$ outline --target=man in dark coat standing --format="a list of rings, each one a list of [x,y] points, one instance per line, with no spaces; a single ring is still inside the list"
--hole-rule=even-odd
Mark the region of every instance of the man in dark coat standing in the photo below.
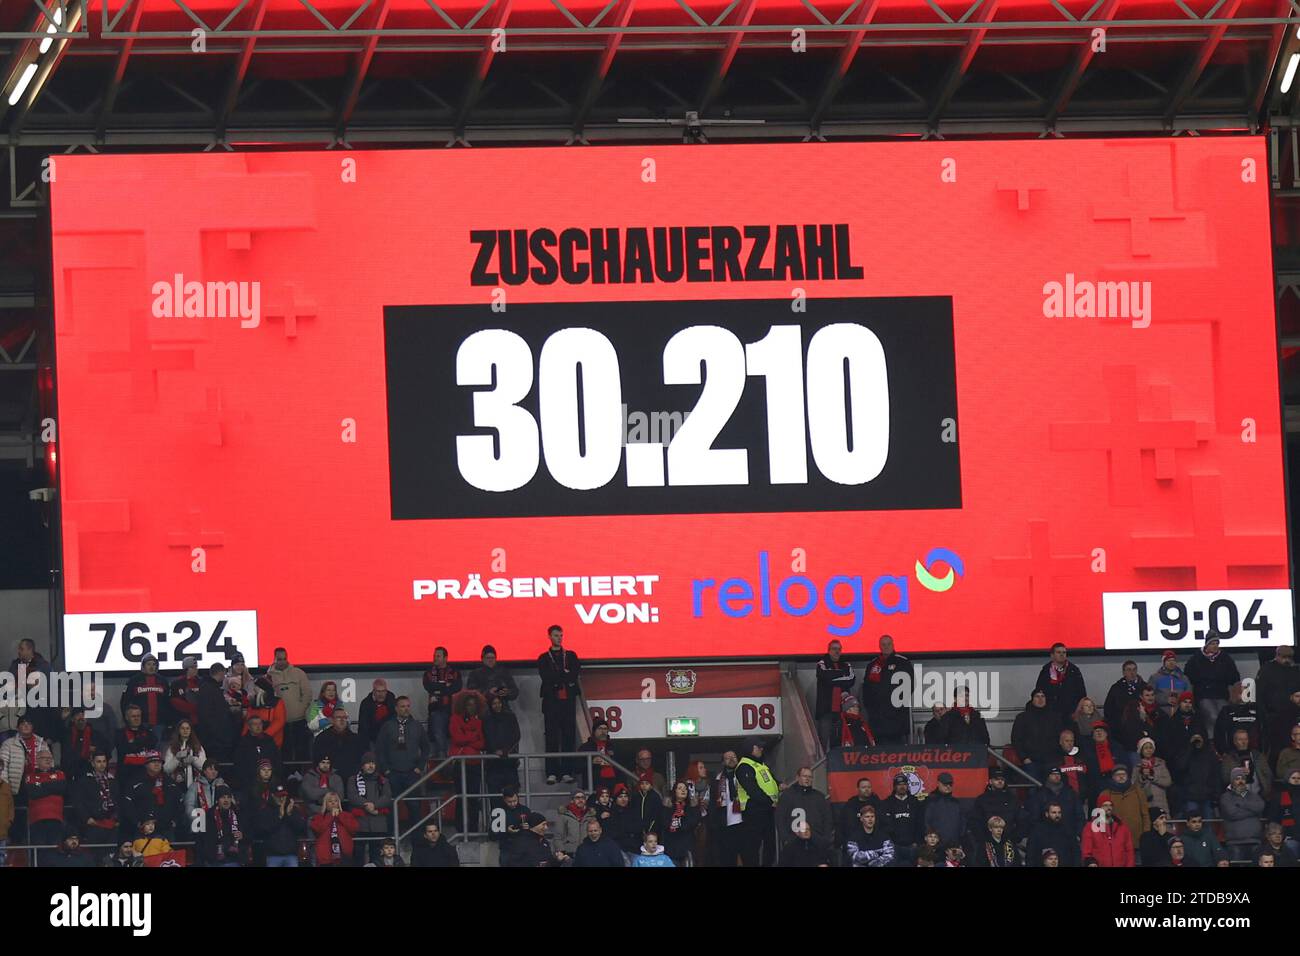
[[[548,629],[549,649],[538,658],[545,733],[546,752],[573,752],[577,749],[575,702],[580,692],[579,677],[580,663],[576,653],[562,648],[563,630],[559,625],[553,625]],[[546,758],[547,784],[554,785],[557,781],[557,775],[561,775],[565,784],[574,782],[575,758]]]
[[[1036,690],[1041,690],[1046,694],[1049,708],[1066,719],[1071,718],[1081,699],[1087,695],[1086,685],[1082,673],[1078,667],[1068,660],[1068,651],[1064,644],[1058,642],[1052,646],[1050,660],[1041,668],[1036,685]]]

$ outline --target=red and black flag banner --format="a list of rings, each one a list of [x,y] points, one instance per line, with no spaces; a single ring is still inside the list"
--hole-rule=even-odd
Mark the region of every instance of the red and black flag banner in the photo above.
[[[959,798],[976,797],[984,792],[988,779],[988,762],[985,748],[954,748],[919,745],[914,747],[893,747],[837,748],[830,751],[828,758],[828,780],[831,802],[842,803],[853,798],[857,790],[857,781],[865,777],[871,780],[874,793],[883,798],[892,791],[894,777],[901,773],[908,778],[909,790],[912,794],[929,793],[936,788],[938,775],[945,771],[953,775],[954,795]]]

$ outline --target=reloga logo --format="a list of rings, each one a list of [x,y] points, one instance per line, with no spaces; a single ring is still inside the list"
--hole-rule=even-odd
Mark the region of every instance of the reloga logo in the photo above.
[[[151,893],[82,893],[75,884],[68,893],[56,893],[51,898],[50,925],[57,928],[131,928],[134,936],[148,936],[151,931]]]
[[[152,313],[155,318],[239,318],[242,328],[256,328],[260,323],[260,281],[201,282],[185,280],[183,274],[175,273],[171,281],[156,281],[151,288],[153,296]]]
[[[1064,282],[1050,281],[1043,285],[1043,316],[1049,318],[1128,318],[1134,328],[1147,328],[1152,320],[1151,281],[1135,281],[1095,282],[1076,279],[1074,273],[1067,273]]]
[[[911,608],[910,579],[907,575],[880,574],[868,585],[862,574],[836,574],[819,583],[799,572],[774,582],[768,551],[759,551],[756,583],[740,577],[720,581],[713,578],[697,578],[692,581],[692,614],[696,619],[705,616],[705,595],[713,598],[722,614],[732,618],[746,618],[757,608],[762,617],[771,617],[774,611],[792,617],[808,616],[821,603],[839,622],[826,625],[829,633],[843,638],[857,633],[864,624],[867,600],[876,612],[883,615],[906,614]],[[956,579],[964,575],[964,563],[960,556],[948,548],[938,547],[930,550],[923,561],[917,559],[914,570],[916,581],[927,591],[942,593],[951,589]]]

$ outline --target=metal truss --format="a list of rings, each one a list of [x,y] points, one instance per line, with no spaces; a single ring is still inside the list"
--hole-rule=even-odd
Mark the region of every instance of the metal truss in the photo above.
[[[238,148],[243,144],[569,143],[646,141],[974,135],[1088,135],[1106,131],[1161,132],[1262,127],[1275,103],[1270,91],[1289,23],[1300,22],[1300,0],[1201,0],[1199,13],[1185,0],[1170,0],[1160,16],[1126,17],[1121,0],[1094,0],[1087,9],[1053,0],[1036,19],[1003,16],[998,0],[918,0],[905,18],[880,18],[878,0],[856,0],[828,14],[813,0],[733,0],[704,14],[685,0],[670,7],[647,0],[609,0],[596,12],[576,13],[561,0],[512,18],[513,0],[442,0],[220,0],[199,10],[185,0],[0,0],[0,15],[21,2],[31,10],[19,29],[0,33],[10,72],[39,42],[52,37],[57,58],[34,102],[17,111],[0,104],[0,134],[15,146],[134,148],[163,145]],[[49,18],[59,5],[91,4],[73,28],[51,32]],[[330,63],[332,75],[289,79],[311,60]],[[1096,51],[1096,31],[1105,31],[1105,49],[1121,56]],[[196,31],[203,35],[205,53],[192,52]]]

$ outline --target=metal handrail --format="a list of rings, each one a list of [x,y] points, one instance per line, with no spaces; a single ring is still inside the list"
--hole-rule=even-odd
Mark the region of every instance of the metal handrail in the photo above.
[[[594,751],[570,751],[566,752],[546,752],[527,754],[510,754],[505,757],[490,753],[457,755],[445,757],[394,798],[393,837],[399,842],[408,838],[431,818],[438,819],[447,806],[459,799],[467,806],[469,800],[484,800],[500,795],[487,792],[483,774],[485,762],[491,760],[517,760],[523,763],[523,785],[521,795],[527,803],[532,792],[528,784],[528,765],[529,761],[562,758],[580,758],[586,761],[587,780],[594,780],[594,760],[599,756],[630,780],[637,780],[636,774],[609,757]],[[399,809],[403,801],[433,800],[432,797],[412,795],[446,767],[458,763],[460,767],[460,789],[444,799],[403,831],[401,825]],[[470,762],[477,762],[482,789],[478,792],[469,792],[468,769]],[[453,843],[457,839],[468,842],[471,837],[486,836],[488,831],[471,831],[467,829],[450,838]]]

